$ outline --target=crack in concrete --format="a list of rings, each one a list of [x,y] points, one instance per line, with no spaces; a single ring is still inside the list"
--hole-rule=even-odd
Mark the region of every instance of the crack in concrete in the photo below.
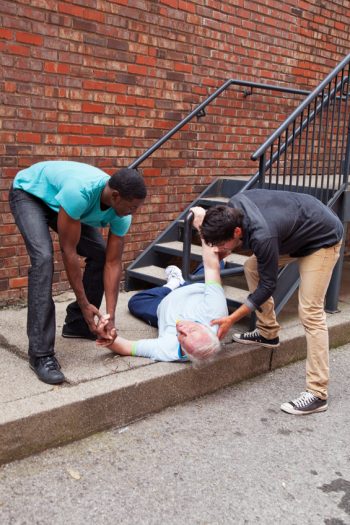
[[[27,356],[23,354],[19,347],[10,343],[9,342],[4,336],[0,334],[0,345],[3,349],[7,351],[13,355],[22,359],[23,360],[27,360]]]

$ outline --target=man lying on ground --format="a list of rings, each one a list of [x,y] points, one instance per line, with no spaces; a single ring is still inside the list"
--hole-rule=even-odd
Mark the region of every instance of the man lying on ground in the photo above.
[[[158,326],[159,333],[157,338],[131,341],[118,336],[113,343],[108,345],[103,339],[96,342],[101,346],[106,346],[112,351],[121,355],[129,355],[146,357],[159,361],[185,361],[189,359],[199,361],[207,360],[215,355],[220,349],[220,343],[216,334],[218,327],[209,325],[212,319],[228,315],[227,303],[221,283],[220,274],[220,261],[215,249],[211,248],[202,241],[204,274],[204,282],[185,284],[180,269],[175,266],[170,266],[165,270],[169,281],[163,286],[141,291],[134,295],[129,302],[129,309],[133,315],[144,320],[153,326]],[[194,214],[193,226],[198,229],[202,222],[204,214],[201,208],[195,207],[191,209]]]

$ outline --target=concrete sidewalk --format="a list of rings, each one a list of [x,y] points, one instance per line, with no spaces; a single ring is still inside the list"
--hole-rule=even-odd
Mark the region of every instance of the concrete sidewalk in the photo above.
[[[240,345],[226,340],[225,349],[216,361],[206,366],[195,370],[190,363],[158,363],[144,358],[120,357],[105,349],[98,349],[92,341],[63,339],[60,335],[67,305],[74,297],[72,293],[65,293],[55,298],[57,317],[57,330],[56,353],[68,381],[62,385],[52,386],[41,383],[27,365],[26,308],[2,309],[0,327],[1,366],[0,372],[0,464],[58,445],[81,438],[112,426],[122,426],[164,408],[214,391],[223,387],[289,364],[306,356],[306,347],[304,334],[297,317],[297,300],[294,296],[279,317],[282,327],[280,348],[273,350]],[[350,341],[350,260],[346,260],[344,267],[338,314],[328,314],[331,347],[335,348]],[[156,336],[156,330],[131,316],[127,310],[127,301],[134,292],[120,293],[117,312],[120,335],[132,339]],[[237,328],[246,329],[246,324]]]

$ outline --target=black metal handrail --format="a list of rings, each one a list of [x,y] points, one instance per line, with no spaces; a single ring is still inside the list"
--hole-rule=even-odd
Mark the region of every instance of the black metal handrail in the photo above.
[[[350,166],[350,128],[348,120],[349,81],[350,75],[350,53],[339,64],[312,92],[251,156],[252,160],[259,160],[259,170],[240,191],[245,191],[256,186],[277,189],[293,189],[294,191],[311,192],[329,206],[333,206],[347,186]]]
[[[251,90],[256,89],[267,90],[293,94],[302,95],[307,95],[311,92],[293,88],[253,82],[236,79],[230,79],[221,86],[193,110],[183,119],[141,155],[128,166],[130,168],[136,168],[158,149],[176,133],[195,117],[200,118],[205,116],[205,108],[222,93],[231,86],[243,86],[251,88]],[[244,93],[245,96],[252,94],[252,90],[250,93]]]
[[[350,53],[339,64],[311,93],[309,91],[307,97],[275,131],[251,156],[251,160],[257,160],[271,145],[296,119],[320,94],[329,84],[350,62]]]

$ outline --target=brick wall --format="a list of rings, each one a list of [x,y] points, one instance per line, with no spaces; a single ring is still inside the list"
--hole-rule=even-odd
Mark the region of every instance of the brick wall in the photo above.
[[[275,0],[205,0],[72,0],[0,0],[1,127],[0,276],[0,304],[15,303],[25,299],[28,260],[22,240],[13,222],[7,202],[8,190],[12,179],[19,169],[38,161],[50,159],[70,159],[93,164],[111,173],[117,168],[128,165],[228,78],[267,82],[311,90],[349,52],[350,1],[289,0],[282,2]],[[142,165],[149,190],[147,202],[135,218],[127,240],[124,260],[127,265],[217,175],[233,176],[254,174],[257,166],[249,160],[251,154],[300,101],[300,97],[281,96],[267,92],[256,92],[246,99],[239,88],[232,88],[207,108],[207,116],[198,122],[194,121]],[[68,288],[57,246],[57,238],[53,236],[56,257],[54,293]]]

